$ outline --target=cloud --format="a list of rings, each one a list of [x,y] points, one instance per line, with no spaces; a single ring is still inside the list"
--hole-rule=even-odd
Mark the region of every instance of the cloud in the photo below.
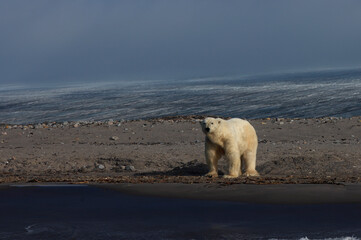
[[[358,11],[361,6],[359,1],[339,1],[333,0],[305,1],[213,1],[43,1],[8,0],[0,2],[0,28],[2,35],[0,43],[0,82],[32,82],[91,81],[145,79],[168,79],[218,75],[228,75],[246,73],[308,68],[349,66],[361,64],[361,33],[358,28],[361,17]]]

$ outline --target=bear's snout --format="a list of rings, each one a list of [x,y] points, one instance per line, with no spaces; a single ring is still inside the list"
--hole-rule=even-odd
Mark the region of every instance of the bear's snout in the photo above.
[[[209,129],[211,128],[207,127],[205,128],[206,132],[209,132],[211,130]]]

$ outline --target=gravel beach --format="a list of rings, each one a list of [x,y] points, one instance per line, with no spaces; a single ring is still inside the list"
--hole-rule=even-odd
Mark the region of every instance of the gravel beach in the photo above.
[[[13,125],[1,124],[0,129],[0,183],[28,182],[115,183],[212,183],[226,184],[248,183],[259,184],[296,183],[357,183],[361,181],[361,117],[344,118],[328,117],[317,119],[288,119],[278,118],[249,120],[257,132],[259,143],[257,162],[257,169],[262,177],[227,179],[202,177],[207,170],[204,157],[204,137],[199,124],[203,116],[182,116],[158,119],[129,121],[81,122],[48,123],[24,125]],[[220,174],[224,173],[226,168],[226,160],[220,159]]]

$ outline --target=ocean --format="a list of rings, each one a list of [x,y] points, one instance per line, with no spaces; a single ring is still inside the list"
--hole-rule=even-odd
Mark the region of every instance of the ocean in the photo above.
[[[126,120],[143,119],[181,115],[210,115],[214,116],[248,118],[250,119],[272,117],[299,118],[313,118],[329,116],[342,117],[361,116],[361,68],[351,70],[337,70],[261,75],[234,77],[203,78],[186,80],[152,81],[108,82],[68,84],[53,86],[35,87],[7,85],[0,85],[0,123],[19,124],[49,122],[82,121]]]
[[[105,239],[109,240],[114,239],[156,239],[179,240],[183,239],[206,240],[218,239],[237,240],[253,239],[276,240],[360,240],[361,232],[361,204],[300,204],[296,205],[280,204],[256,204],[232,202],[149,197],[129,195],[113,190],[84,185],[40,185],[36,186],[22,185],[16,185],[0,190],[0,239],[9,240],[16,239],[20,240],[43,239],[61,240],[70,239]]]

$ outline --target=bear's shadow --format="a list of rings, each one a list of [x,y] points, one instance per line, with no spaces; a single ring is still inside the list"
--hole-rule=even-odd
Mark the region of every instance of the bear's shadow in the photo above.
[[[191,162],[184,163],[180,166],[179,166],[167,171],[155,171],[135,174],[135,176],[186,176],[201,176],[205,175],[208,171],[208,167],[206,164],[197,162],[198,161],[189,161]],[[224,174],[220,171],[219,172],[220,174]]]

